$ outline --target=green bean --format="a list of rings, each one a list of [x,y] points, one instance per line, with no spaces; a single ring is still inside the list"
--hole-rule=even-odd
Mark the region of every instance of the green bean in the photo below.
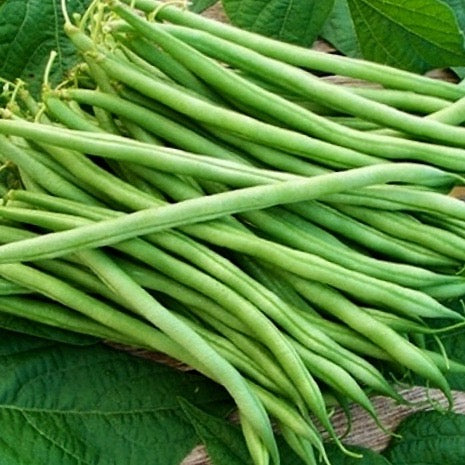
[[[284,438],[287,443],[291,448],[302,460],[306,465],[317,465],[317,463],[312,445],[306,441],[302,439],[297,435],[289,428],[284,425],[280,425],[280,429],[282,434]]]
[[[8,201],[18,201],[23,204],[28,204],[33,207],[37,207],[44,210],[48,210],[59,213],[63,213],[77,216],[83,213],[83,205],[82,203],[45,194],[33,194],[24,190],[10,190],[6,205],[9,205]],[[98,206],[86,206],[86,216],[92,219],[100,219],[112,212],[109,208]],[[35,237],[34,233],[21,229],[13,228],[10,235],[5,237],[11,237],[3,242],[12,242],[19,239],[14,238],[18,234],[23,234],[22,239],[26,238]],[[0,238],[8,233],[8,228],[4,226],[0,225]],[[118,215],[118,211],[113,211],[114,215]],[[2,231],[6,228],[5,232]]]
[[[31,293],[29,292],[31,291],[24,287],[11,282],[5,279],[0,279],[0,296],[11,296],[21,294],[26,294]]]
[[[123,43],[138,55],[169,76],[175,81],[182,85],[203,95],[214,101],[218,101],[219,97],[212,92],[207,86],[185,67],[166,53],[148,42],[137,37],[132,37],[128,40],[122,40]]]
[[[314,313],[314,310],[310,307],[308,303],[304,301],[296,291],[284,281],[274,275],[267,269],[256,261],[247,256],[239,254],[235,254],[234,260],[239,264],[240,268],[282,299],[285,302],[293,307],[308,313]]]
[[[451,397],[450,390],[445,379],[437,367],[428,356],[385,325],[379,322],[337,292],[323,285],[298,278],[286,272],[286,279],[290,280],[304,297],[317,304],[323,306],[325,310],[343,321],[351,327],[364,335],[381,347],[395,359],[415,373],[431,381],[442,390],[451,403]]]
[[[73,174],[80,184],[84,186],[91,193],[97,197],[114,200],[119,205],[123,204],[134,206],[134,208],[144,208],[148,202],[153,203],[153,197],[146,195],[120,179],[112,175],[77,152],[70,151],[66,145],[61,148],[44,143],[40,146],[56,161]],[[25,97],[33,115],[38,110],[34,100],[27,93]],[[46,123],[50,121],[42,114],[40,119]],[[94,199],[92,205],[96,203]]]
[[[92,197],[43,164],[29,153],[9,142],[5,136],[0,135],[0,150],[7,154],[9,159],[17,165],[36,181],[40,185],[48,191],[57,195],[69,198],[74,198],[81,201],[94,203],[95,201]]]
[[[30,157],[34,157],[38,162],[47,167],[63,178],[67,181],[79,187],[84,190],[82,185],[79,185],[79,180],[70,173],[65,169],[58,163],[45,153],[39,148],[34,148],[27,143],[24,139],[18,139],[14,141],[14,145],[27,152]],[[92,202],[89,198],[88,201],[89,203],[96,204],[95,198]]]
[[[306,411],[305,404],[301,396],[290,380],[279,366],[275,362],[271,353],[262,345],[253,340],[249,331],[244,334],[229,327],[222,323],[222,319],[219,315],[206,317],[202,312],[194,308],[195,314],[222,334],[227,341],[239,350],[245,353],[259,368],[273,383],[278,389],[278,393],[292,400],[302,413]],[[200,325],[195,325],[196,331],[208,338],[213,336],[210,332],[203,329]]]
[[[164,207],[155,207],[129,214],[123,217],[107,220],[95,225],[90,225],[41,238],[33,239],[26,243],[20,242],[0,247],[2,261],[15,260],[15,248],[21,251],[20,259],[25,260],[58,256],[80,248],[107,245],[129,238],[173,227],[205,221],[227,215],[280,204],[308,200],[339,191],[385,181],[415,179],[420,182],[422,174],[428,176],[434,175],[442,177],[443,173],[428,167],[405,164],[383,165],[318,176],[308,179],[254,187],[214,195],[203,198],[191,199]],[[459,202],[461,213],[465,218],[465,209]],[[23,245],[29,245],[33,240],[33,248],[26,249]],[[35,247],[42,243],[41,250]],[[8,249],[11,256],[6,256]]]
[[[459,200],[443,194],[423,190],[391,185],[387,190],[384,186],[371,186],[369,190],[370,194],[369,196],[364,195],[360,192],[354,191],[348,196],[343,193],[332,194],[320,199],[325,202],[358,206],[365,206],[381,210],[405,210],[430,213],[435,215],[440,214],[446,215],[453,219],[464,220],[465,218],[462,211],[463,203]]]
[[[127,273],[139,284],[143,287],[152,290],[165,294],[183,303],[188,306],[195,308],[197,314],[206,316],[210,319],[219,317],[224,324],[235,330],[250,334],[250,329],[238,318],[233,314],[228,312],[220,305],[208,297],[181,283],[150,268],[139,265],[130,261],[119,258],[114,258],[119,266]]]
[[[178,201],[198,197],[205,195],[203,191],[200,187],[194,187],[183,179],[178,176],[160,172],[154,169],[148,168],[143,166],[130,164],[129,169],[138,176],[162,192],[170,198]]]
[[[358,153],[352,150],[338,147],[294,132],[267,124],[233,111],[217,106],[182,90],[151,79],[129,66],[124,66],[109,56],[100,54],[96,52],[93,45],[86,36],[82,35],[78,30],[68,28],[68,33],[78,49],[85,53],[97,53],[99,64],[112,78],[116,79],[142,93],[169,106],[182,113],[187,114],[202,122],[229,130],[252,140],[293,152],[319,161],[325,164],[332,164],[336,166],[359,166],[373,163],[372,157]],[[179,98],[182,93],[183,99]]]
[[[344,357],[347,359],[343,361],[346,363],[348,363],[348,362],[350,359],[350,357]],[[334,355],[333,351],[334,352],[332,349],[332,355],[331,353],[332,357]],[[357,367],[358,369],[362,367]],[[145,252],[144,255],[145,256],[146,256]],[[162,265],[163,267],[163,264]]]
[[[325,454],[319,434],[315,429],[310,426],[311,424],[308,419],[304,420],[300,417],[291,404],[276,397],[271,397],[267,391],[255,385],[254,387],[259,397],[273,416],[289,428],[296,434],[306,439],[319,449],[320,454]]]
[[[353,294],[364,297],[369,302],[374,302],[383,305],[387,304],[401,312],[412,315],[431,316],[440,316],[458,318],[457,314],[446,308],[427,296],[418,292],[368,277],[352,271],[346,270],[317,257],[295,251],[276,245],[271,249],[266,241],[241,233],[237,229],[218,224],[214,231],[210,228],[207,229],[211,241],[218,241],[221,246],[227,245],[235,250],[239,250],[256,255],[268,261],[271,256],[276,263],[282,263],[282,258],[286,257],[287,266],[295,272],[309,278],[330,283]],[[84,225],[69,231],[4,245],[0,249],[10,248],[14,250],[18,244],[33,244],[32,259],[44,258],[42,249],[39,257],[34,243],[49,242],[50,238],[81,230],[88,230],[93,225]],[[115,222],[122,218],[126,218],[131,215],[102,221],[98,224]],[[13,215],[15,211],[9,208],[0,210],[5,215]],[[193,232],[197,235],[202,226],[198,225]],[[71,250],[65,252],[76,251],[74,245]],[[58,256],[55,250],[51,256]],[[21,258],[25,260],[25,254]],[[190,249],[191,254],[195,251]],[[114,243],[111,241],[106,244]]]
[[[133,274],[131,273],[141,284],[148,287],[153,288],[153,283],[150,283],[151,280],[156,278],[155,285],[155,289],[170,293],[169,289],[172,287],[166,280],[162,280],[160,284],[156,284],[159,282],[159,278],[154,277],[150,279],[148,271],[144,271],[143,274],[145,278],[142,282]],[[348,353],[344,352],[341,357],[336,357],[337,348],[331,343],[329,345],[330,349],[324,349],[325,353],[330,357],[335,357],[337,362],[341,362],[345,365],[350,369],[354,368],[353,362],[350,362],[351,358]],[[376,374],[373,379],[372,375],[368,375],[370,370],[366,371],[366,373],[369,377],[364,374],[362,375],[358,367],[356,372],[360,372],[359,374],[365,382],[372,383],[374,382],[374,386],[377,386],[377,389],[390,395],[393,395],[384,385],[380,384],[376,381]],[[171,295],[175,296],[177,291],[183,291],[177,294],[181,295],[187,298],[186,303],[192,302],[196,302],[199,300],[191,293],[193,292],[188,293],[181,289],[177,286]],[[322,338],[321,334],[320,337],[315,340],[316,344],[312,343],[311,347],[319,351],[326,345],[330,342],[327,338]],[[214,310],[210,311],[211,304],[207,305],[205,301],[197,305],[202,305],[203,311],[207,311],[207,314],[214,317],[219,315],[218,311]],[[306,331],[301,337],[308,344],[310,340],[312,340],[319,335],[318,334],[315,327],[310,336]],[[32,198],[26,194],[28,193],[23,193],[19,192],[18,194],[20,199],[25,199]],[[233,327],[241,331],[245,330],[240,326],[238,328],[237,323],[233,322],[228,324]],[[164,271],[168,271],[167,267],[166,262],[159,263]],[[201,282],[203,283],[205,279],[203,279],[197,283],[196,288],[199,288]],[[174,250],[179,251],[179,245],[175,244]],[[50,206],[50,201],[42,204],[46,206]],[[75,210],[71,210],[71,212],[75,213],[79,212],[79,208]],[[252,299],[255,299],[249,292],[247,296]],[[34,196],[35,203],[38,204],[38,198]],[[227,315],[229,320],[231,318],[228,314],[222,317],[223,320]],[[128,271],[130,271],[131,267],[128,269],[126,265],[124,268]],[[148,255],[146,253],[142,255],[146,258]],[[188,276],[192,276],[192,271],[190,271]],[[373,355],[377,352],[372,350],[371,352]],[[210,269],[215,275],[215,270]],[[179,275],[177,275],[177,279],[180,279]],[[259,301],[262,303],[259,305],[263,305],[263,301]],[[245,341],[241,341],[242,346]],[[160,256],[157,261],[160,262]],[[360,363],[358,360],[354,363]],[[66,202],[69,204],[71,202]],[[97,219],[99,216],[97,214]],[[230,282],[230,278],[228,281]]]
[[[332,122],[344,126],[348,128],[366,132],[367,131],[374,131],[379,129],[379,125],[368,121],[362,120],[359,118],[348,116],[330,116],[326,118]]]
[[[353,274],[353,279],[348,271],[312,256],[286,250],[275,247],[270,251],[266,241],[258,241],[255,237],[244,236],[235,230],[232,237],[231,231],[219,224],[215,232],[208,229],[211,241],[218,241],[223,247],[226,243],[235,250],[244,250],[248,253],[258,254],[267,260],[274,256],[277,263],[281,262],[281,254],[285,253],[288,257],[287,261],[295,263],[292,269],[304,274],[304,276],[319,280],[323,279],[352,293],[356,291],[368,299],[372,299],[376,302],[389,302],[401,311],[406,312],[415,312],[420,311],[419,315],[430,316],[437,313],[452,317],[454,313],[423,295],[410,290],[398,288],[394,285],[371,279],[365,276]],[[313,272],[304,264],[310,259],[313,264],[318,263],[318,273]],[[330,275],[345,275],[344,279],[335,279]],[[419,311],[417,302],[423,302],[424,308]],[[183,244],[178,242],[177,251],[181,250]],[[199,225],[193,233],[197,235],[201,226]],[[195,251],[191,247],[188,254],[192,255]],[[323,269],[328,269],[328,273],[323,276]],[[384,295],[387,291],[386,297],[379,297]],[[434,313],[429,313],[428,308]],[[399,304],[396,302],[400,297]]]
[[[177,243],[177,244],[174,250],[175,250],[179,253],[183,246],[182,243]],[[210,272],[216,273],[221,272],[221,268],[218,268],[214,269],[210,269]],[[260,247],[257,247],[257,245],[253,245],[255,246],[251,247],[254,251],[256,254],[260,249]],[[222,234],[220,240],[222,245],[224,245],[224,234]],[[190,248],[187,254],[192,256],[193,251],[192,252],[192,248]],[[269,259],[270,254],[268,251],[265,255],[265,253],[263,254]],[[210,232],[210,239],[212,238]],[[339,274],[342,271],[338,271]],[[404,303],[400,305],[405,305],[405,303]],[[279,262],[279,258],[277,261]],[[231,282],[230,280],[229,278],[229,282]],[[366,289],[364,289],[365,291],[366,293]],[[194,258],[195,256],[195,255],[193,256]],[[380,292],[378,291],[377,291],[378,293]],[[199,259],[200,261],[200,256]],[[362,280],[365,281],[367,280]]]
[[[388,105],[397,109],[412,113],[429,114],[444,109],[452,103],[446,99],[434,97],[411,91],[405,91],[394,89],[388,89],[377,87],[368,87],[365,82],[358,86],[352,83],[349,85],[345,85],[344,89],[374,101]],[[239,75],[255,83],[261,87],[274,93],[282,96],[318,114],[334,119],[345,118],[344,116],[336,116],[334,110],[309,100],[302,100],[302,96],[297,93],[297,89],[291,90],[263,80],[258,77],[242,71],[236,70]],[[379,126],[359,119],[360,123],[365,123],[367,128],[379,128]],[[330,83],[333,76],[327,76]],[[128,26],[128,32],[134,30]],[[324,75],[321,79],[325,79]]]
[[[60,91],[60,97],[73,99],[81,103],[96,105],[114,113],[125,116],[144,128],[181,148],[197,153],[218,157],[222,156],[227,159],[237,159],[235,153],[228,150],[193,131],[165,117],[154,112],[127,101],[120,97],[115,96],[96,91],[81,89],[70,89],[65,91]],[[55,100],[50,97],[45,101],[47,105],[56,104]],[[73,127],[69,123],[67,127]]]
[[[299,89],[299,93],[304,93],[317,102],[379,124],[422,137],[462,147],[465,142],[465,131],[433,120],[427,120],[398,110],[381,103],[375,102],[345,90],[342,86],[337,86],[326,82],[304,71],[273,59],[266,57],[247,48],[219,38],[207,33],[177,26],[165,26],[166,29],[208,55],[228,63],[264,77],[271,82],[275,82],[292,90]]]
[[[387,305],[391,309],[402,314],[415,318],[419,316],[432,317],[442,315],[446,317],[461,318],[427,295],[415,290],[399,286],[393,283],[382,281],[336,265],[316,256],[301,252],[246,234],[242,233],[227,226],[218,224],[214,231],[210,230],[210,242],[244,253],[251,255],[281,267],[285,263],[286,269],[304,278],[310,279],[332,285],[362,300],[382,306]],[[196,230],[200,229],[201,225],[197,225]],[[188,226],[183,229],[189,231]]]
[[[276,168],[280,170],[304,176],[312,176],[327,173],[329,170],[292,155],[281,150],[252,142],[246,139],[238,137],[225,131],[210,125],[207,128],[214,136],[242,150],[266,165]]]
[[[112,292],[94,275],[83,268],[65,261],[56,259],[52,260],[42,260],[33,263],[36,267],[49,273],[55,276],[68,281],[81,289],[85,289],[91,293],[95,293],[111,301],[118,303],[119,300],[117,296]]]
[[[381,360],[386,360],[390,361],[391,357],[383,350],[369,341],[367,338],[347,327],[326,319],[319,314],[312,315],[307,312],[296,310],[303,319],[318,327],[332,339],[343,347],[357,353]]]
[[[337,55],[319,52],[314,50],[284,43],[213,20],[170,5],[163,5],[160,1],[152,0],[124,0],[125,3],[134,5],[149,14],[157,9],[158,17],[163,20],[201,30],[253,49],[263,54],[294,65],[355,78],[360,78],[382,84],[389,88],[395,88],[421,92],[450,100],[455,100],[464,96],[464,91],[453,84],[429,78],[383,65]]]
[[[46,144],[42,144],[43,149],[48,153],[78,178],[83,185],[86,185],[86,189],[100,200],[96,205],[102,205],[103,202],[121,210],[122,206],[130,205],[136,208],[144,208],[148,203],[152,204],[155,202],[161,203],[152,196],[144,193],[110,173],[81,154],[67,149],[63,144],[63,148]]]
[[[94,93],[87,91],[81,91],[81,93],[80,94],[79,91],[75,92],[74,92],[70,95],[77,96],[82,95],[86,96],[87,95],[91,97],[93,96],[97,96],[99,95]],[[164,182],[164,189],[169,188],[168,192],[174,187],[173,182],[176,182],[175,178],[168,181],[170,182]],[[112,96],[105,96],[102,94],[100,94],[101,97],[100,102],[111,102],[111,100]],[[151,179],[152,181],[158,177],[157,173],[152,172],[150,173]],[[88,100],[90,99],[85,99],[83,100],[87,102],[85,103],[89,103],[94,99]],[[147,118],[144,118],[145,120],[149,118],[147,114]],[[105,108],[109,108],[108,104]],[[170,193],[170,197],[174,195]],[[396,274],[391,275],[396,277]],[[104,98],[106,97],[110,97],[108,99]],[[149,174],[148,176],[147,174],[147,180],[148,178]]]
[[[26,172],[21,168],[18,168],[19,178],[19,179],[21,183],[24,187],[32,192],[45,193],[47,193],[46,189],[45,189],[38,183]]]
[[[427,115],[445,109],[451,105],[449,100],[445,99],[423,95],[416,89],[415,92],[411,91],[401,91],[393,89],[383,89],[363,87],[354,87],[350,86],[345,89],[364,97],[402,110],[408,112],[427,114]]]
[[[270,182],[270,178],[276,181],[299,179],[299,176],[268,170],[263,170],[251,167],[232,161],[216,159],[205,156],[193,154],[179,150],[155,146],[117,136],[88,132],[54,128],[43,125],[39,127],[33,123],[22,122],[18,125],[10,121],[0,121],[0,132],[17,133],[27,138],[36,138],[43,143],[106,157],[117,160],[129,161],[172,173],[196,176],[242,187]],[[436,171],[435,177],[439,175],[440,171]],[[447,175],[443,179],[452,179]]]
[[[167,33],[158,25],[145,21],[129,9],[116,5],[113,10],[147,38],[155,41],[175,58],[182,62],[200,77],[211,85],[249,106],[288,125],[294,129],[333,143],[339,146],[345,146],[355,150],[386,158],[407,159],[417,158],[421,161],[440,165],[458,171],[463,171],[463,151],[420,143],[415,141],[387,138],[374,134],[364,134],[338,124],[304,109],[243,79],[235,73],[214,62],[176,38]],[[265,73],[265,65],[261,71]],[[257,67],[257,62],[252,65]],[[451,159],[455,156],[455,162]],[[246,53],[241,50],[241,54]]]
[[[77,114],[79,118],[85,119],[88,122],[98,127],[98,122],[95,116],[82,108],[78,103],[73,101],[74,102],[69,102],[69,106],[73,113]]]
[[[398,260],[420,266],[438,268],[453,268],[459,266],[459,262],[447,257],[431,251],[424,247],[403,241],[395,237],[387,235],[342,213],[331,206],[318,202],[311,202],[309,203],[298,203],[289,205],[289,208],[309,220],[338,234],[385,256],[394,258]]]
[[[248,421],[245,417],[241,416],[240,419],[240,426],[250,455],[254,464],[259,465],[269,465],[269,461],[270,457],[269,454],[260,438],[255,431],[251,426]]]
[[[92,298],[65,283],[60,280],[26,266],[19,265],[6,265],[2,267],[0,274],[8,276],[11,280],[22,284],[51,298],[74,310],[89,317],[91,321],[96,321],[103,326],[101,335],[113,335],[117,341],[162,352],[189,364],[216,381],[215,375],[210,372],[196,359],[187,351],[163,334],[139,320],[117,311],[100,301]],[[54,317],[60,320],[60,327],[73,326],[73,316],[68,321],[68,315],[61,311],[52,310]],[[39,314],[36,319],[41,319]]]
[[[363,310],[379,321],[382,322],[396,331],[400,333],[436,334],[452,330],[453,329],[462,327],[462,323],[457,323],[459,324],[438,328],[433,328],[429,327],[425,324],[412,321],[387,312],[382,311],[378,309],[363,307]]]
[[[227,339],[207,330],[201,326],[194,323],[186,318],[185,321],[203,337],[225,358],[249,379],[253,379],[263,387],[281,395],[286,397],[286,393],[263,368],[257,362],[247,355],[235,345]]]
[[[134,169],[134,167],[127,164],[118,163],[117,165],[112,167],[113,174],[119,177],[127,183],[135,187],[140,191],[151,196],[155,199],[165,202],[167,202],[166,196],[152,183],[137,174],[137,173]],[[170,176],[173,178],[178,178],[175,176]]]
[[[300,344],[293,342],[296,349],[311,372],[323,382],[336,391],[346,396],[353,401],[354,401],[363,408],[379,423],[375,409],[367,396],[350,374],[346,372],[343,368],[321,356],[310,351]]]
[[[35,237],[37,235],[30,231],[19,228],[15,225],[7,224],[9,225],[4,224],[0,224],[0,243],[4,243],[13,242],[18,240],[22,240]],[[36,195],[34,192],[32,195]],[[38,196],[43,194],[37,194]],[[49,197],[48,195],[45,196]]]
[[[289,324],[284,326],[305,345],[342,365],[348,370],[354,371],[356,376],[379,391],[396,398],[395,394],[390,388],[382,379],[377,372],[347,351],[342,350],[330,339],[320,332],[318,326],[310,327],[304,331],[302,330],[296,332],[296,326],[302,325],[302,321],[294,321],[294,327],[289,327]],[[216,319],[220,315],[207,312],[208,318],[204,315],[205,308],[197,310],[194,307],[196,314],[212,324],[234,341],[240,347],[247,347],[247,351],[253,354],[253,359],[260,360],[262,365],[268,367],[267,371],[274,373],[273,379],[277,380],[282,378],[274,367],[263,358],[263,354],[256,352],[253,345],[247,339],[239,337],[237,333],[232,332],[219,323]],[[228,325],[234,327],[240,331],[245,331],[235,325]],[[250,329],[246,329],[245,333],[251,335]],[[284,378],[281,383],[286,386]],[[293,391],[287,387],[288,392]],[[372,355],[376,354],[375,350]]]
[[[442,229],[424,224],[410,216],[399,212],[375,211],[363,207],[339,205],[339,210],[349,215],[386,233],[427,247],[444,255],[461,260],[465,260],[465,240],[456,235]]]
[[[11,296],[5,297],[0,297],[0,312],[16,316],[58,328],[83,334],[89,335],[119,343],[123,343],[127,342],[127,338],[118,332],[82,315],[54,302],[28,298]]]
[[[461,124],[465,121],[465,108],[464,110],[465,101],[462,96],[462,98],[442,109],[440,109],[429,115],[426,118],[452,125],[457,126]]]
[[[102,90],[111,93],[115,93],[111,83],[97,61],[87,54],[84,58],[88,67],[88,71],[90,76]],[[100,128],[104,131],[110,134],[114,134],[118,135],[121,134],[121,130],[108,112],[97,107],[93,107],[93,112]],[[43,93],[46,95],[47,91]]]
[[[116,35],[115,39],[117,39],[119,43],[119,48],[113,51],[116,58],[118,58],[121,63],[129,62],[134,65],[138,67],[144,73],[149,76],[155,77],[156,79],[168,82],[174,82],[167,74],[162,72],[158,67],[154,66],[149,62],[136,53],[132,51],[128,46],[122,45],[123,41],[123,37],[117,37]]]
[[[465,293],[465,286],[461,283],[454,284],[447,284],[428,286],[420,289],[425,293],[438,300],[445,301],[452,299],[462,298]]]
[[[282,209],[273,210],[268,209],[266,212],[258,211],[242,214],[245,219],[264,231],[276,240],[283,244],[299,250],[314,254],[345,267],[371,276],[380,279],[415,288],[424,287],[430,284],[444,282],[452,283],[461,281],[460,277],[436,274],[422,268],[391,262],[377,260],[335,243],[325,237],[320,237],[314,226],[303,221],[293,214]],[[398,221],[390,223],[393,229],[398,227]],[[370,215],[378,216],[377,212],[373,213],[370,209]],[[342,212],[348,211],[341,207]],[[399,234],[400,237],[407,238]],[[456,256],[452,258],[460,258]]]
[[[116,88],[120,97],[139,106],[152,110],[154,113],[159,114],[179,124],[183,127],[191,130],[196,133],[205,135],[206,133],[202,128],[191,119],[172,109],[130,88],[120,83],[116,86]]]
[[[120,312],[102,302],[87,295],[58,279],[25,265],[18,264],[2,265],[0,274],[10,280],[42,294],[61,304],[82,314],[105,327],[109,328],[129,337],[136,343],[140,343],[144,347],[148,347],[168,353],[178,355],[176,345],[160,332],[137,319]],[[65,314],[62,324],[67,324]]]

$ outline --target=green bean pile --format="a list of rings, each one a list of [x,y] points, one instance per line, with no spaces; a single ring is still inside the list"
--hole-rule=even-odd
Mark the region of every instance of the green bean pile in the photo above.
[[[68,18],[64,27],[83,59],[63,84],[52,90],[46,75],[41,101],[36,101],[21,84],[13,89],[0,119],[0,159],[18,172],[18,186],[5,192],[0,212],[0,312],[111,341],[162,352],[188,364],[225,387],[238,405],[242,429],[254,464],[280,463],[271,418],[284,438],[307,465],[327,461],[321,431],[346,451],[330,422],[329,407],[358,403],[381,425],[368,395],[380,394],[405,402],[395,388],[395,378],[407,383],[414,375],[452,399],[445,373],[465,371],[465,366],[427,348],[426,337],[464,324],[465,317],[450,306],[465,295],[465,278],[459,274],[465,260],[465,204],[447,194],[464,180],[465,155],[465,87],[366,62],[328,55],[267,39],[152,0],[96,1],[75,26]],[[330,75],[344,75],[365,83],[346,87],[331,82]]]

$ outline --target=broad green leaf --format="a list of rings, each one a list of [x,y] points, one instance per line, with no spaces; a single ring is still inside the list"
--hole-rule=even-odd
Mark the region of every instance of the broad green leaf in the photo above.
[[[0,76],[6,79],[13,80],[20,78],[30,84],[31,91],[36,94],[40,88],[46,63],[52,50],[56,51],[58,55],[51,77],[52,83],[58,83],[66,72],[77,60],[74,48],[63,32],[63,18],[60,5],[60,0],[6,0],[1,3],[0,10]],[[77,12],[83,12],[91,0],[67,0],[66,4],[70,14]]]
[[[445,414],[433,411],[416,413],[410,416],[400,424],[396,432],[401,435],[401,439],[394,439],[384,454],[393,464],[412,465],[431,465],[435,464],[454,465],[463,465],[465,461],[465,416],[452,413]]]
[[[192,12],[200,13],[204,11],[212,6],[218,2],[220,0],[193,0],[190,5],[189,8]]]
[[[354,458],[341,451],[340,448],[333,444],[330,444],[326,447],[329,460],[332,464],[339,465],[391,465],[390,461],[381,455],[371,450],[364,448],[351,446],[347,446],[350,450],[361,454],[363,458]]]
[[[461,79],[465,79],[465,67],[452,67],[452,69],[457,76]]]
[[[54,342],[48,340],[21,334],[16,332],[8,331],[4,329],[0,329],[0,360],[6,357],[10,357],[16,354],[26,353],[41,348],[50,347],[54,346]]]
[[[441,0],[445,3],[449,5],[453,12],[456,18],[460,28],[463,33],[465,30],[465,2],[462,0]]]
[[[0,339],[0,428],[2,432],[1,451],[1,465],[43,464],[52,465],[90,464],[95,465],[178,465],[197,442],[195,432],[183,413],[177,400],[181,396],[203,408],[222,411],[226,394],[221,388],[198,375],[184,373],[101,346],[75,347],[47,342],[36,338],[20,336],[5,332]]]
[[[98,340],[93,337],[79,334],[31,321],[26,319],[3,313],[0,310],[0,328],[17,332],[23,334],[34,336],[53,341],[76,345],[90,345],[96,343]]]
[[[335,0],[333,9],[322,29],[321,34],[323,38],[334,46],[337,50],[345,55],[352,57],[361,57],[360,47],[348,4],[346,0]]]
[[[180,403],[187,417],[195,429],[199,439],[205,446],[208,454],[214,465],[251,465],[251,459],[248,453],[246,445],[240,429],[228,422],[215,416],[209,415],[182,399]]]
[[[333,7],[334,0],[232,0],[222,0],[225,11],[232,23],[239,27],[288,42],[305,46],[309,46],[314,42]]]
[[[465,32],[465,0],[442,0],[446,3],[452,8],[457,19],[460,28],[462,32]],[[465,79],[465,65],[460,67],[452,67],[453,72],[461,79]]]
[[[464,39],[453,12],[449,6],[440,0],[348,0],[352,16],[363,56],[367,59],[418,72],[424,72],[430,69],[465,64]]]

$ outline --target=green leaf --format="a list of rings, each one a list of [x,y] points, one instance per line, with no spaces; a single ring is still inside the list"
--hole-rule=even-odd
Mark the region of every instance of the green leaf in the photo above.
[[[362,459],[354,458],[341,451],[340,448],[333,444],[329,444],[326,448],[328,456],[330,462],[336,465],[391,465],[388,459],[377,453],[371,450],[364,448],[351,446],[347,446],[350,450],[362,454]]]
[[[251,459],[248,453],[246,445],[240,429],[225,420],[205,413],[185,400],[180,400],[180,404],[187,417],[195,429],[199,439],[205,446],[211,460],[214,465],[251,465]]]
[[[402,422],[396,432],[401,435],[403,439],[394,439],[384,454],[393,464],[412,465],[430,465],[434,464],[455,465],[463,465],[465,461],[465,416],[452,413],[443,414],[438,412],[421,412],[412,415]]]
[[[24,334],[38,337],[54,341],[75,345],[91,345],[98,342],[96,338],[90,336],[78,334],[68,331],[35,322],[22,318],[0,312],[0,328],[18,332]]]
[[[227,397],[224,390],[201,376],[181,372],[101,346],[85,347],[73,347],[2,331],[0,343],[0,428],[2,432],[1,465],[15,465],[39,463],[54,465],[90,464],[95,465],[178,465],[197,442],[195,432],[180,408],[178,398],[182,396],[203,408],[221,410]]]
[[[225,11],[232,23],[239,27],[284,41],[305,46],[309,46],[314,42],[333,7],[334,0],[222,0]]]
[[[452,8],[457,19],[460,28],[462,32],[465,32],[465,2],[462,0],[442,0],[446,3]],[[465,65],[460,67],[452,67],[452,71],[461,79],[465,79]]]
[[[361,57],[361,52],[360,47],[348,4],[346,0],[335,0],[333,9],[322,29],[321,34],[322,38],[323,38],[334,46],[337,50],[345,55],[352,57]]]
[[[397,1],[389,0],[348,0],[362,53],[364,58],[398,67],[420,72],[424,72],[430,69],[465,64],[464,40],[453,12],[449,6],[440,0],[401,0]]]
[[[220,0],[193,0],[188,8],[192,11],[196,13],[200,13],[204,11],[212,6],[218,2]]]
[[[10,357],[17,354],[26,353],[41,348],[54,346],[54,343],[48,340],[25,335],[10,331],[0,329],[0,361],[5,357]]]
[[[463,33],[465,30],[465,2],[462,0],[441,0],[445,3],[449,5],[453,12],[458,22],[460,28]]]
[[[452,67],[452,69],[457,76],[461,79],[465,79],[465,67]]]
[[[6,79],[13,80],[20,78],[29,84],[32,92],[37,95],[42,82],[43,73],[51,51],[55,50],[58,54],[51,76],[51,83],[58,83],[67,71],[77,60],[74,48],[63,32],[63,18],[60,6],[60,0],[5,0],[0,6],[0,76]],[[69,13],[83,12],[90,0],[69,0],[66,2]]]

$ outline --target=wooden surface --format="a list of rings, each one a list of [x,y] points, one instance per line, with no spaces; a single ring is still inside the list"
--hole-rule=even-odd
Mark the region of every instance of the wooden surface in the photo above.
[[[416,411],[430,409],[425,401],[428,397],[444,403],[444,399],[441,393],[436,390],[429,390],[427,395],[424,388],[418,387],[401,391],[402,395],[409,401],[419,405],[415,407],[408,407],[395,405],[392,400],[381,397],[376,397],[372,399],[381,421],[387,430],[393,430],[407,416]],[[389,435],[380,430],[371,417],[358,406],[354,406],[352,410],[353,420],[351,431],[345,439],[346,443],[366,447],[380,452],[386,447],[390,439]],[[182,463],[182,465],[206,465],[210,463],[203,447],[199,446],[194,449]],[[336,411],[333,417],[333,423],[337,431],[341,433],[345,431],[346,425],[345,414],[341,411]],[[465,413],[465,392],[454,392],[455,405],[453,410],[459,413]],[[205,12],[206,16],[225,21],[227,21],[219,3]],[[453,80],[453,76],[443,71],[437,71],[430,73],[432,77],[449,80]],[[329,52],[333,51],[330,45],[324,42],[318,42],[314,47],[322,51]],[[162,361],[168,361],[164,356],[160,356]],[[342,78],[339,83],[343,83],[347,80]]]

